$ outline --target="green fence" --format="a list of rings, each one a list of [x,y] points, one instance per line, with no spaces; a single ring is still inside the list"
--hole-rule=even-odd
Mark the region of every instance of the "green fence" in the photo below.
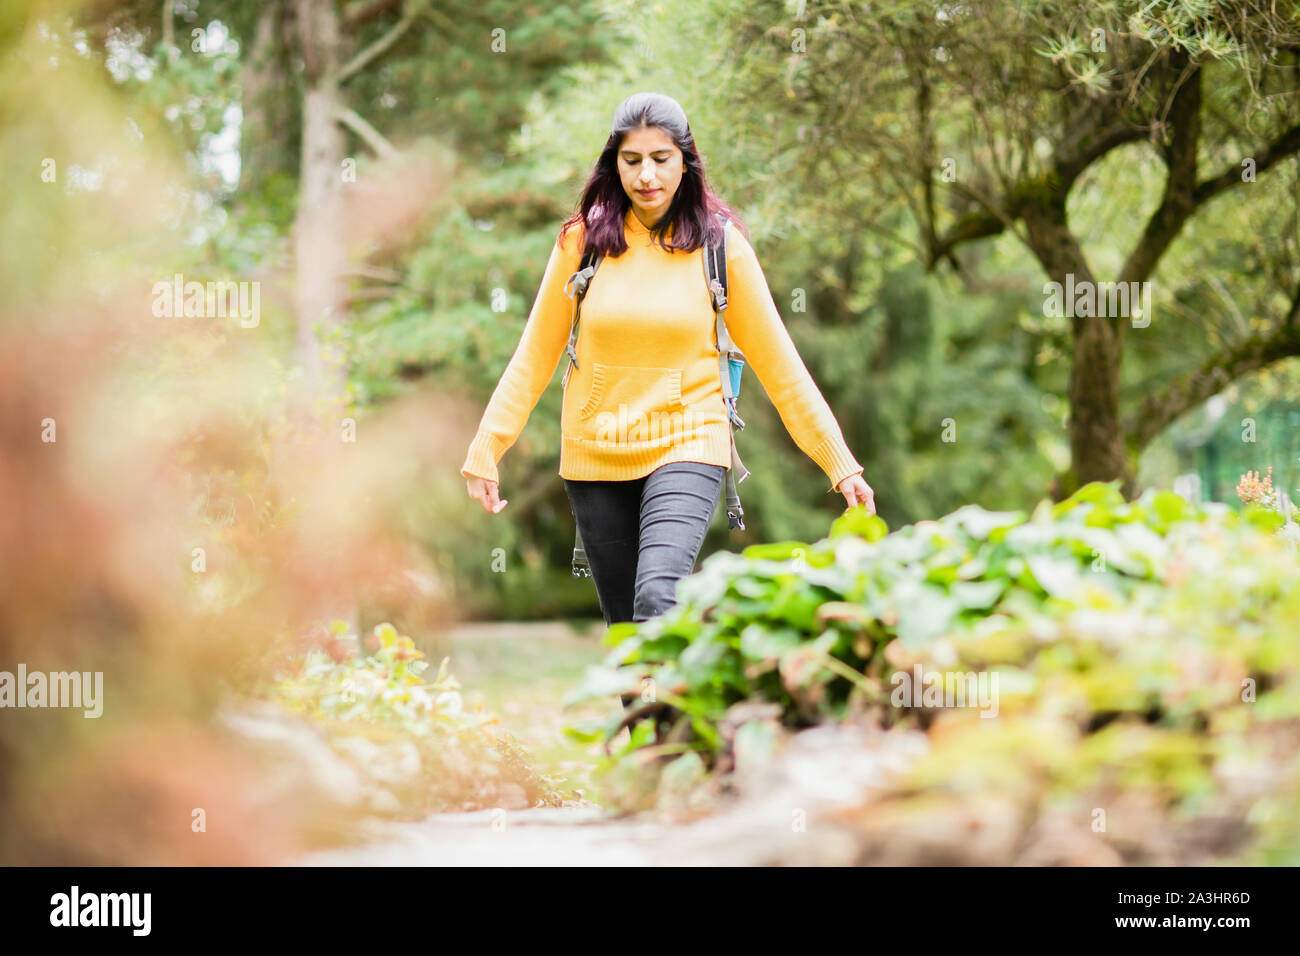
[[[1200,498],[1234,504],[1239,502],[1235,487],[1246,470],[1257,471],[1263,476],[1271,465],[1273,472],[1273,487],[1279,492],[1288,494],[1293,502],[1300,499],[1297,489],[1300,484],[1300,405],[1274,403],[1254,412],[1248,412],[1236,406],[1230,406],[1204,441],[1184,448],[1191,460],[1186,463],[1200,477]]]

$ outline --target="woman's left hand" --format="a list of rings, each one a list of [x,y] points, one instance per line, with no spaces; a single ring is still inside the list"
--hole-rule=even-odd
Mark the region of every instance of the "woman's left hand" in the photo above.
[[[837,488],[845,497],[848,509],[862,503],[870,514],[875,514],[874,491],[865,481],[860,474],[850,476],[842,480]]]

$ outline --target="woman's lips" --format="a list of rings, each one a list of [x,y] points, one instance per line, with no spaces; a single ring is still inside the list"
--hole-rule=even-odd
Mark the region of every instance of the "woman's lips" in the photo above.
[[[644,198],[648,198],[652,196],[657,194],[660,190],[657,189],[648,191],[638,190],[638,193]]]

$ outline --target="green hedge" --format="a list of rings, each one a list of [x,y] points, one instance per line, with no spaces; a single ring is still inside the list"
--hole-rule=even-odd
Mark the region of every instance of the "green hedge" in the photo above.
[[[652,621],[609,628],[609,655],[570,696],[571,702],[616,692],[643,692],[642,712],[662,722],[641,721],[614,760],[661,767],[671,756],[721,772],[733,766],[736,739],[769,740],[772,732],[843,720],[926,730],[934,743],[929,756],[917,763],[910,785],[919,792],[961,786],[1002,792],[1032,783],[1036,799],[1104,786],[1155,788],[1161,798],[1189,810],[1222,805],[1229,792],[1215,773],[1259,759],[1274,776],[1273,796],[1285,809],[1267,818],[1293,836],[1297,830],[1295,748],[1300,704],[1300,559],[1277,531],[1281,518],[1272,512],[1210,504],[1199,508],[1168,492],[1149,492],[1130,504],[1113,485],[1096,483],[1055,506],[1045,501],[1030,516],[965,507],[936,521],[922,521],[890,534],[879,519],[858,508],[836,522],[827,538],[814,543],[785,542],[714,555],[678,587],[679,606]],[[919,673],[982,676],[996,689],[996,708],[956,707],[921,692],[909,701],[901,691]],[[1287,759],[1259,756],[1256,737],[1277,731],[1290,741]],[[610,738],[619,728],[621,714],[601,724],[572,728],[575,736]],[[736,721],[738,712],[764,702],[776,720]]]

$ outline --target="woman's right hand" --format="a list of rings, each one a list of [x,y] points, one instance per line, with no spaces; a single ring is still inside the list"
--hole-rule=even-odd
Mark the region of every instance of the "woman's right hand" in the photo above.
[[[467,490],[470,497],[478,501],[488,513],[493,514],[499,513],[508,503],[507,499],[498,499],[498,482],[488,480],[475,476],[467,478]]]

